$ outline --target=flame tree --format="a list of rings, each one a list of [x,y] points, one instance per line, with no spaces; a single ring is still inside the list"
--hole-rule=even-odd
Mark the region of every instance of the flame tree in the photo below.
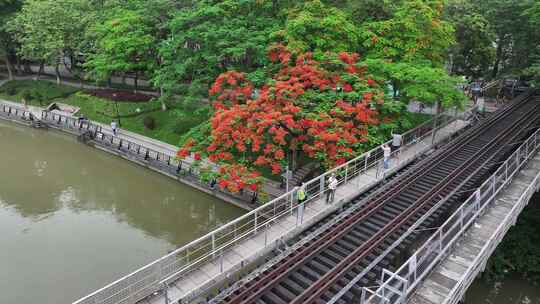
[[[279,174],[297,151],[303,152],[308,158],[321,163],[328,168],[341,164],[361,152],[383,124],[391,121],[393,115],[401,106],[396,101],[385,102],[385,95],[379,83],[368,74],[368,68],[359,63],[359,55],[354,53],[327,54],[317,61],[311,53],[294,54],[282,45],[275,45],[269,48],[269,58],[273,65],[269,67],[270,77],[262,87],[256,88],[243,72],[229,71],[218,76],[208,93],[212,97],[214,111],[206,134],[197,140],[189,140],[177,154],[182,158],[194,153],[196,159],[203,155],[213,162],[221,165],[219,185],[234,192],[247,187],[255,190],[260,176],[257,170],[265,167],[270,168],[273,174]]]

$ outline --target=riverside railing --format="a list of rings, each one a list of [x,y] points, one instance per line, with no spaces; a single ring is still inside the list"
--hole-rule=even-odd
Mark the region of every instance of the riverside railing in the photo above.
[[[367,173],[374,167],[376,178],[382,178],[385,174],[382,168],[383,151],[381,147],[377,147],[305,183],[306,191],[308,199],[302,204],[297,204],[295,199],[298,187],[284,194],[248,213],[177,249],[163,257],[135,271],[75,302],[75,304],[96,304],[135,303],[155,293],[190,272],[201,266],[214,261],[218,261],[225,251],[260,233],[266,233],[270,227],[286,216],[300,213],[298,209],[308,208],[310,203],[324,194],[327,190],[327,179],[331,174],[336,174],[340,185],[351,182],[354,178]],[[404,163],[416,156],[413,155],[406,159],[399,157],[415,144],[432,137],[434,132],[449,125],[463,116],[445,114],[436,117],[436,123],[429,121],[402,135],[402,144],[399,150],[393,152],[399,163]],[[267,240],[265,236],[265,247],[275,245]],[[470,113],[466,112],[460,115],[466,116]],[[296,225],[302,224],[297,220]]]
[[[394,273],[387,270],[383,272],[381,286],[374,291],[363,287],[360,304],[378,304],[405,303],[417,286],[442,259],[449,255],[451,250],[468,229],[485,211],[495,200],[496,196],[510,183],[514,177],[527,162],[532,157],[540,150],[540,129],[533,133],[499,168],[490,178],[486,180],[416,252]],[[526,203],[535,192],[540,174],[534,180],[520,196],[519,203],[513,206],[512,210],[505,219],[506,225],[498,228],[495,234],[491,236],[479,255],[473,263],[474,267],[468,269],[463,278],[452,290],[444,304],[455,303],[459,301],[474,277],[472,274],[477,272],[484,267],[490,254],[509,228],[512,222],[506,220],[511,217],[515,220],[520,212],[515,212],[517,208],[523,208]]]
[[[42,111],[41,120],[51,126],[78,134],[90,133],[93,142],[109,151],[126,155],[131,159],[147,165],[169,175],[187,180],[200,186],[244,201],[250,202],[253,197],[253,192],[249,190],[245,190],[242,194],[235,194],[223,191],[216,187],[212,189],[207,184],[200,181],[200,169],[191,162],[179,159],[173,155],[168,154],[149,148],[142,144],[137,143],[124,139],[113,134],[104,132],[101,126],[88,120],[72,117],[49,111]]]
[[[22,106],[19,107],[12,105],[1,103],[0,104],[0,115],[5,117],[8,118],[27,122],[32,120],[32,115],[30,111],[26,109]]]

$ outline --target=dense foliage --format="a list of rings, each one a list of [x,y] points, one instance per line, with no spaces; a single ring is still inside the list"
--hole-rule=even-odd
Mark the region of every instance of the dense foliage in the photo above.
[[[503,241],[497,248],[492,256],[489,260],[485,271],[483,275],[485,279],[492,280],[500,280],[508,276],[519,274],[536,283],[540,283],[540,195],[535,195],[529,204],[521,214],[515,226],[510,229]]]
[[[232,71],[221,74],[210,89],[215,111],[212,118],[208,136],[201,142],[189,141],[184,149],[179,151],[179,157],[185,157],[191,152],[202,152],[207,155],[211,161],[228,165],[242,166],[251,171],[255,167],[269,167],[273,174],[279,174],[299,150],[312,159],[320,162],[327,167],[341,164],[361,151],[370,140],[370,132],[377,133],[377,127],[380,122],[390,122],[394,113],[400,111],[400,104],[396,102],[385,102],[384,92],[368,72],[368,67],[360,64],[358,54],[343,52],[336,54],[330,53],[321,61],[315,60],[312,53],[293,53],[282,45],[273,45],[269,51],[269,59],[276,65],[269,68],[276,71],[268,82],[258,88],[242,73]],[[238,184],[225,183],[232,190],[241,189],[246,183]]]
[[[540,37],[540,3],[536,0],[246,0],[154,0],[0,0],[0,59],[6,63],[9,71],[19,73],[28,69],[28,63],[54,65],[60,82],[59,66],[63,64],[75,74],[97,81],[105,81],[117,75],[148,79],[161,94],[162,110],[171,104],[179,121],[185,121],[188,112],[196,112],[212,119],[190,131],[183,141],[216,161],[233,165],[250,163],[273,168],[274,173],[281,171],[287,162],[294,162],[296,151],[329,167],[354,156],[369,143],[377,142],[400,124],[397,113],[413,100],[450,107],[463,106],[464,96],[457,89],[461,81],[455,75],[489,78],[511,75],[540,80],[540,51],[536,43]],[[258,137],[261,145],[272,143],[272,149],[253,151],[254,136],[264,115],[277,114],[267,121]],[[244,134],[242,140],[250,139],[246,147],[238,146],[225,127]],[[332,142],[326,133],[351,132],[351,138],[340,138],[343,142]],[[358,73],[348,73],[344,59],[339,54],[349,56],[349,65],[359,69]],[[304,77],[313,77],[326,83],[325,88],[306,82]],[[311,129],[323,134],[328,139],[321,144]],[[354,120],[360,104],[365,120]],[[367,103],[361,101],[368,92],[372,94]],[[267,56],[268,49],[277,45],[281,47],[272,49],[271,56]],[[330,119],[319,127],[311,124]],[[186,126],[174,126],[187,132]],[[208,147],[215,148],[215,153],[207,151]],[[282,120],[287,117],[290,127]]]

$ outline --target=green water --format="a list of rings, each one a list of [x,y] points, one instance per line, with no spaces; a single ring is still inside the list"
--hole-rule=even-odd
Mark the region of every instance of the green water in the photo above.
[[[465,304],[540,304],[540,287],[518,277],[511,277],[500,282],[490,283],[483,282],[481,279],[477,279],[468,290],[465,299]]]
[[[79,143],[72,137],[52,131],[36,130],[0,121],[0,304],[49,303],[53,304],[69,303],[136,269],[175,248],[242,214],[242,210],[144,168]]]

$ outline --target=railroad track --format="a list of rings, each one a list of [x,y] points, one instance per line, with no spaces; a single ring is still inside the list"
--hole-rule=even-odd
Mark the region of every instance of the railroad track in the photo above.
[[[288,303],[325,303],[359,273],[367,273],[355,287],[369,286],[375,282],[383,268],[389,267],[393,259],[412,241],[417,234],[413,234],[377,263],[373,262],[419,219],[442,199],[447,200],[422,226],[427,228],[449,210],[456,207],[464,193],[473,189],[504,155],[511,151],[513,144],[535,126],[540,116],[540,101],[537,95],[519,99],[511,106],[498,112],[483,122],[471,128],[455,140],[416,165],[398,178],[357,203],[362,206],[333,223],[313,237],[257,276],[234,289],[220,302],[237,303],[281,304]],[[355,296],[355,292],[348,292],[340,299],[341,303],[351,302]]]

